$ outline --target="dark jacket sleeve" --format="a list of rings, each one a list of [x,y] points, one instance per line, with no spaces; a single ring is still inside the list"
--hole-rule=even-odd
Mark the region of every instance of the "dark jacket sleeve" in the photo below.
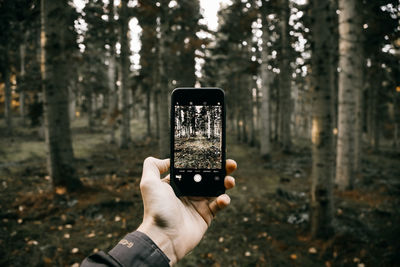
[[[96,267],[105,266],[128,267],[145,266],[164,267],[169,266],[169,259],[149,237],[143,233],[136,231],[127,235],[111,250],[107,253],[101,251],[88,257],[82,262],[81,267]]]

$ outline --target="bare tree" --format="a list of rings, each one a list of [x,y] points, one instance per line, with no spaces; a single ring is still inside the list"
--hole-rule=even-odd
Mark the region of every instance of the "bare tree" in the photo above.
[[[47,165],[54,188],[59,187],[66,187],[68,191],[73,191],[83,186],[75,170],[68,107],[68,70],[70,67],[70,58],[67,53],[71,46],[67,40],[74,40],[70,34],[72,34],[68,29],[73,27],[70,26],[66,16],[57,16],[53,15],[64,12],[68,12],[70,7],[67,2],[50,0],[41,0],[41,64],[42,84],[44,96],[45,126],[45,134],[47,149]]]
[[[263,32],[262,37],[263,45],[261,54],[261,58],[262,62],[260,68],[262,84],[261,117],[260,142],[260,153],[262,157],[268,158],[271,152],[270,133],[270,91],[271,77],[272,73],[268,69],[268,53],[269,53],[267,44],[269,40],[269,33],[267,17],[267,13],[262,11],[262,28]],[[266,10],[265,5],[264,1],[262,7],[263,11]]]
[[[129,56],[128,29],[129,16],[128,12],[127,1],[121,1],[121,6],[119,22],[120,22],[120,34],[121,50],[120,59],[121,73],[121,82],[122,104],[122,122],[121,133],[120,148],[126,148],[131,140],[130,123],[130,118],[129,87],[128,80],[129,82],[129,71],[130,65]]]
[[[362,29],[360,8],[357,6],[360,1],[352,0],[339,0],[339,8],[340,12],[339,17],[339,70],[340,68],[339,79],[338,110],[338,136],[337,149],[336,172],[336,182],[340,190],[352,188],[354,180],[354,173],[355,155],[359,156],[358,148],[354,145],[360,141],[355,141],[355,138],[360,138],[360,134],[356,131],[362,130],[357,125],[359,122],[357,118],[359,110],[357,101],[360,101],[360,92],[362,84],[362,57],[359,52],[362,51],[361,43]]]
[[[332,192],[333,178],[332,153],[333,149],[332,134],[331,111],[330,65],[329,60],[331,43],[330,32],[329,30],[330,26],[329,0],[312,1],[311,13],[314,20],[312,27],[312,56],[311,60],[312,76],[311,92],[312,92],[312,165],[311,210],[311,229],[313,237],[325,237],[330,236],[333,232],[332,222],[333,214],[333,205]]]

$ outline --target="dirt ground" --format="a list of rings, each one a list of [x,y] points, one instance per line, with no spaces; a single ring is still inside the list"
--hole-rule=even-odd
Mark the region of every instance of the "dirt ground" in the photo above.
[[[362,174],[357,176],[355,190],[343,193],[335,192],[336,233],[330,240],[311,240],[309,233],[309,177],[311,159],[309,150],[301,149],[290,155],[274,153],[270,161],[262,160],[255,149],[228,139],[228,158],[236,159],[239,167],[235,174],[237,186],[229,192],[232,199],[231,205],[217,216],[200,245],[180,262],[179,266],[400,266],[400,155],[392,153],[373,154],[368,151],[364,153]],[[121,150],[109,143],[104,131],[86,132],[83,121],[73,123],[74,146],[79,174],[86,187],[82,191],[71,195],[55,195],[51,193],[50,181],[45,168],[43,141],[37,137],[37,129],[24,130],[18,129],[13,137],[4,137],[0,128],[0,266],[77,266],[88,255],[99,250],[109,250],[127,233],[134,230],[141,222],[142,208],[139,184],[143,159],[158,150],[155,140],[140,137],[145,135],[141,129],[134,131],[136,137],[128,150]]]
[[[220,139],[218,138],[213,139],[209,140],[207,138],[198,136],[200,137],[182,138],[176,138],[175,143],[175,168],[210,169],[221,169],[221,156]]]

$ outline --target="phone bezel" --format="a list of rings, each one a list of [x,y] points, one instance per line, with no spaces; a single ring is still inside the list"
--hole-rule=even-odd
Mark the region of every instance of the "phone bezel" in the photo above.
[[[171,94],[170,109],[170,123],[171,127],[170,134],[170,153],[171,157],[170,168],[170,183],[174,190],[177,196],[199,196],[214,197],[224,193],[225,191],[224,180],[226,173],[226,118],[225,93],[222,89],[213,87],[199,88],[182,87],[174,89]],[[182,103],[190,102],[191,101],[199,104],[205,101],[208,103],[215,103],[220,102],[222,109],[222,116],[221,120],[222,124],[222,139],[221,150],[222,160],[221,169],[217,171],[220,177],[219,181],[211,181],[211,177],[199,183],[190,182],[186,180],[186,186],[180,186],[175,180],[176,170],[174,166],[174,162],[175,118],[174,120],[175,112],[175,103],[178,101]],[[200,171],[194,171],[193,175],[197,173],[203,173],[204,178],[212,176]],[[192,185],[196,185],[196,190],[193,189]],[[213,168],[213,174],[216,175]]]

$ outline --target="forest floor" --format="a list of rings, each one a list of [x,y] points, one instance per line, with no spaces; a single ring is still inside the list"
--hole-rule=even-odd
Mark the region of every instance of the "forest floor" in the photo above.
[[[221,169],[221,157],[220,138],[208,139],[205,137],[197,136],[199,137],[192,137],[188,138],[184,137],[175,139],[175,168],[210,169]]]
[[[262,160],[258,155],[257,150],[228,138],[228,157],[237,160],[238,169],[234,174],[237,186],[229,192],[232,199],[231,205],[218,215],[198,247],[181,261],[177,266],[400,266],[400,163],[400,155],[391,153],[373,154],[367,151],[363,155],[363,170],[356,180],[355,190],[343,193],[335,192],[335,235],[328,240],[311,240],[309,233],[309,177],[311,161],[309,149],[298,149],[290,155],[275,152],[269,161]],[[37,136],[37,129],[17,129],[12,137],[4,137],[4,127],[0,122],[0,266],[77,266],[87,255],[99,250],[109,250],[128,232],[132,231],[139,225],[143,213],[139,185],[143,159],[158,150],[154,140],[145,137],[144,128],[137,122],[133,124],[135,139],[128,150],[121,150],[115,145],[108,144],[106,133],[100,130],[89,132],[85,128],[83,119],[73,122],[73,136],[78,172],[86,187],[80,192],[68,196],[64,194],[55,195],[51,193],[50,181],[46,172],[44,144]]]

